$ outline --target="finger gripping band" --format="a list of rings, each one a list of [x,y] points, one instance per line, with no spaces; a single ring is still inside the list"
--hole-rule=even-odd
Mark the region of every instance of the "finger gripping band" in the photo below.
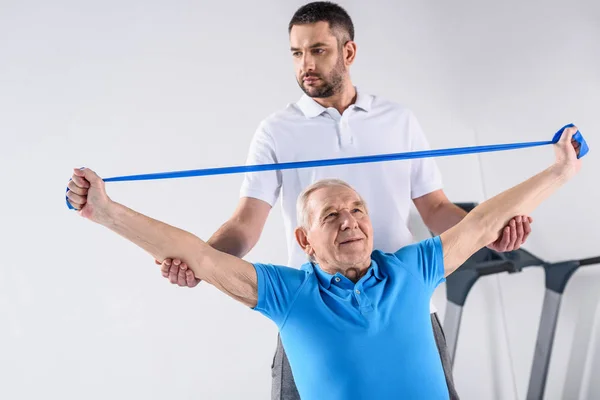
[[[106,182],[152,180],[229,174],[280,170],[307,168],[351,164],[369,163],[389,161],[448,156],[511,150],[546,145],[557,143],[565,129],[575,125],[567,124],[556,133],[551,141],[544,141],[463,147],[432,150],[364,156],[292,162],[236,166],[157,173],[113,177],[102,179]],[[573,137],[580,145],[579,159],[589,152],[588,144],[578,130]],[[66,203],[69,209],[73,208],[66,197]]]

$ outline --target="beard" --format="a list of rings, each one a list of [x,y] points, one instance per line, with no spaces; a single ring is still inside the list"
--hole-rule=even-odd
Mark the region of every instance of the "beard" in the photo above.
[[[343,77],[345,72],[345,68],[341,54],[337,59],[336,63],[330,73],[326,77],[316,73],[306,73],[302,75],[298,81],[298,84],[305,94],[312,98],[328,98],[340,92],[343,85]],[[305,86],[303,79],[308,76],[319,78],[321,82],[321,85],[317,87],[311,86]]]

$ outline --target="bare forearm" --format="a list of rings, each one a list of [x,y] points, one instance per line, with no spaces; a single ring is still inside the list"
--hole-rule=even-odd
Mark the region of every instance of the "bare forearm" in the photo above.
[[[232,217],[217,230],[208,241],[209,245],[222,252],[241,258],[245,257],[248,252],[255,246],[258,241],[265,224],[271,208],[270,204],[259,199],[248,197],[242,197]]]
[[[162,261],[166,258],[178,258],[186,261],[190,266],[198,264],[194,262],[202,255],[204,248],[208,246],[199,238],[188,232],[151,218],[126,207],[118,203],[112,202],[105,212],[99,215],[95,221],[137,245],[152,255],[155,259]],[[198,274],[202,271],[193,271]]]
[[[499,237],[502,230],[512,218],[518,215],[528,215],[568,180],[572,172],[558,165],[553,165],[540,173],[512,188],[507,190],[477,206],[465,219],[472,219],[476,230],[482,233],[478,247],[482,247]]]
[[[435,235],[439,235],[454,226],[464,218],[468,213],[451,202],[445,202],[438,206],[425,222],[430,231]]]
[[[220,251],[237,257],[242,258],[253,248],[257,241],[253,237],[249,237],[244,225],[236,222],[238,221],[228,221],[218,229],[207,242],[213,248]]]

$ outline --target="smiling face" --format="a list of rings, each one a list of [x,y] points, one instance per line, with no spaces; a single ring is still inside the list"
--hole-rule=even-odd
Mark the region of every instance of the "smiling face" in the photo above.
[[[306,210],[308,216],[305,226],[296,229],[296,237],[303,250],[311,257],[326,271],[345,271],[352,268],[365,269],[370,265],[373,246],[372,231],[372,226],[365,204],[357,192],[346,186],[334,184],[318,188],[309,194]]]
[[[348,56],[348,50],[353,53],[354,43],[347,43],[340,45],[339,41],[344,39],[336,37],[327,22],[321,22],[293,26],[290,32],[290,45],[293,58],[296,78],[301,89],[309,96],[313,98],[325,98],[330,97],[342,91],[346,80],[349,79],[348,68],[353,59],[352,55]]]

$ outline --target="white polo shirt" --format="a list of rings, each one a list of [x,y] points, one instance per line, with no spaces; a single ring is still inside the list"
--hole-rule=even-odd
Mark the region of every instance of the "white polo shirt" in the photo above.
[[[262,164],[372,155],[423,150],[429,149],[428,143],[416,118],[410,110],[387,100],[360,92],[357,88],[357,98],[355,103],[346,109],[341,116],[335,108],[325,108],[306,95],[302,96],[299,101],[273,114],[261,122],[253,138],[247,159],[247,164]],[[260,199],[273,206],[280,195],[287,240],[289,266],[298,268],[309,260],[296,241],[293,230],[297,227],[296,210],[296,199],[305,187],[323,178],[336,178],[344,180],[357,190],[366,202],[373,227],[374,248],[386,252],[393,252],[415,241],[408,227],[409,210],[412,199],[422,196],[443,187],[440,172],[433,158],[371,163],[246,173],[240,192],[240,196]],[[431,305],[432,313],[436,309]]]

